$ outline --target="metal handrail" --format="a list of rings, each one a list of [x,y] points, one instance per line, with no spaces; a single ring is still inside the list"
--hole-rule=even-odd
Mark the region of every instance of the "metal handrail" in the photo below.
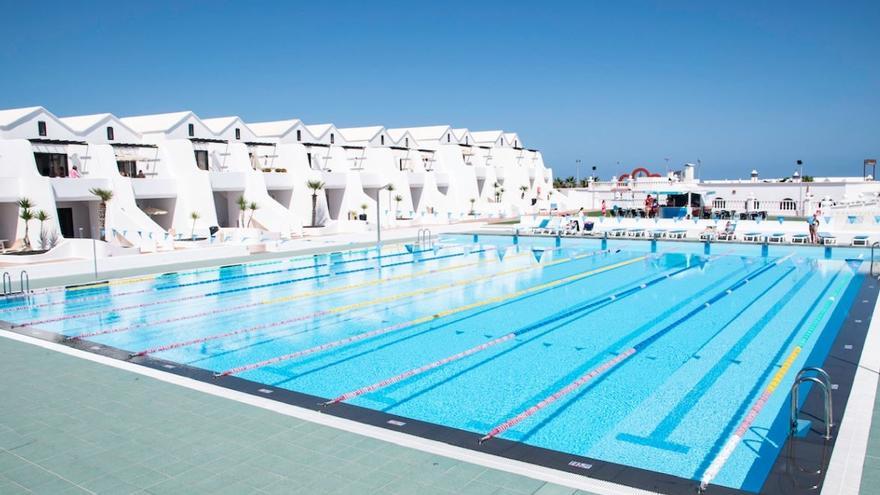
[[[27,294],[31,293],[29,280],[29,275],[25,269],[20,272],[20,290],[23,294]]]
[[[433,242],[433,237],[432,233],[430,229],[424,228],[426,229],[420,229],[417,234],[417,243],[420,245],[426,244],[427,245],[431,245]]]
[[[824,379],[813,376],[806,377],[801,374],[812,371],[820,371],[822,376],[827,379],[827,373],[820,369],[816,368],[806,368],[799,373],[792,386],[791,391],[790,433],[791,434],[797,430],[797,423],[799,396],[799,387],[801,383],[808,382],[816,383],[821,386],[824,394],[825,432],[824,438],[829,441],[832,437],[831,430],[833,423],[833,409],[830,385],[830,382],[826,382]]]
[[[870,272],[870,276],[878,276],[878,274],[875,274],[874,269],[874,257],[875,259],[874,252],[876,247],[880,247],[880,242],[875,241],[871,246]]]
[[[12,286],[12,281],[10,273],[8,271],[3,273],[2,278],[2,283],[3,297],[7,296],[11,294],[13,289]]]

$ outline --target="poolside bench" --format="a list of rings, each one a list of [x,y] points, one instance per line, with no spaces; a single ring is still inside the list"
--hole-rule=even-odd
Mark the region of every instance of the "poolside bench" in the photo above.
[[[868,247],[870,239],[868,235],[855,235],[851,242],[851,246],[857,246]]]

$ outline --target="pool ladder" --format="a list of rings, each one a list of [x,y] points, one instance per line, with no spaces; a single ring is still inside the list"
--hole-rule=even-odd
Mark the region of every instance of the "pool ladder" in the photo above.
[[[31,292],[29,279],[29,275],[25,269],[20,272],[19,283],[19,291],[16,292],[13,285],[13,280],[11,274],[7,271],[2,274],[2,295],[6,297],[18,294],[27,295]]]
[[[419,230],[417,234],[417,244],[421,246],[424,245],[429,247],[433,245],[433,235],[430,229],[425,228]]]
[[[822,388],[824,403],[824,413],[825,435],[822,437],[829,441],[832,437],[831,432],[833,425],[833,406],[832,402],[830,377],[826,371],[820,368],[814,367],[808,367],[802,369],[797,375],[791,389],[790,430],[789,432],[791,436],[797,431],[797,427],[799,411],[798,405],[799,401],[799,388],[802,383],[813,383],[818,385]]]

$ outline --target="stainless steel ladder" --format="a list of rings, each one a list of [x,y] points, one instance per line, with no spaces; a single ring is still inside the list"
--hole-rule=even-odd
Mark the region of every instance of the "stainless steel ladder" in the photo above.
[[[20,272],[19,283],[19,290],[15,291],[11,274],[7,271],[2,274],[2,296],[7,297],[20,293],[23,295],[27,295],[31,292],[30,288],[29,275],[25,269]]]
[[[425,245],[429,246],[433,245],[433,237],[432,233],[430,229],[425,228],[419,230],[417,234],[417,245]]]
[[[12,279],[10,274],[8,271],[3,273],[2,278],[2,288],[3,296],[5,297],[13,293],[12,283]]]
[[[807,367],[799,371],[792,386],[791,391],[790,430],[790,436],[796,432],[799,412],[799,388],[802,383],[808,382],[817,384],[822,388],[824,399],[824,413],[825,433],[824,438],[829,441],[832,437],[831,430],[834,425],[833,420],[833,406],[832,402],[830,377],[826,371],[820,368],[814,367]],[[818,376],[806,376],[809,374],[814,374]]]

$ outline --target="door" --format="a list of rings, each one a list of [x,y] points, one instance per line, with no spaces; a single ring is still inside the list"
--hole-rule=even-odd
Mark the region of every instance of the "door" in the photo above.
[[[61,233],[64,238],[75,238],[72,208],[57,208],[57,217],[60,225]]]

